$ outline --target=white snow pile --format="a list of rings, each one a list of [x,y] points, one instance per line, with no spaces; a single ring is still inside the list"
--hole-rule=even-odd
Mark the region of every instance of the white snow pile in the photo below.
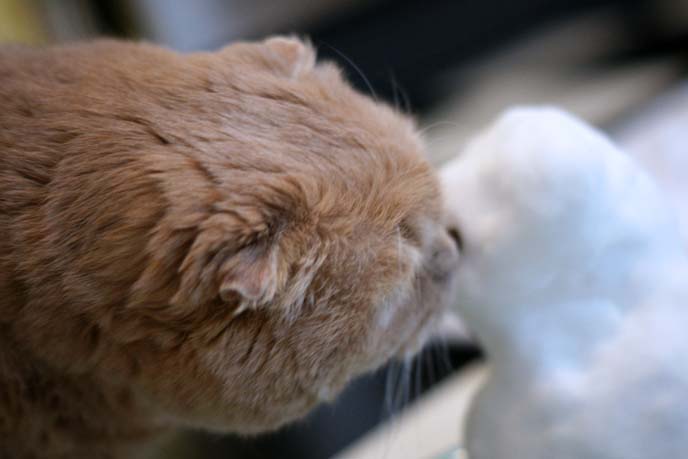
[[[470,459],[653,459],[688,458],[688,261],[672,208],[647,174],[602,134],[571,115],[553,108],[517,108],[508,111],[441,171],[448,205],[464,241],[459,278],[458,310],[486,351],[490,365],[489,378],[472,405],[466,436]]]

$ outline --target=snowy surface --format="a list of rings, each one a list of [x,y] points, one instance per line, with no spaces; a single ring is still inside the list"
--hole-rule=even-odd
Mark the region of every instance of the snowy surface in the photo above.
[[[688,456],[688,366],[683,361],[688,353],[686,299],[687,264],[676,218],[668,200],[644,171],[601,134],[564,112],[547,108],[511,109],[470,144],[466,150],[442,170],[449,205],[464,238],[459,310],[486,350],[493,369],[469,416],[466,437],[471,459],[637,459]]]

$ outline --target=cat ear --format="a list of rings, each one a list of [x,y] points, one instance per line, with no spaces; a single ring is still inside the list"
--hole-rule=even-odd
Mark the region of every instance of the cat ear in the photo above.
[[[205,303],[217,297],[239,309],[270,302],[281,288],[284,280],[286,270],[281,269],[279,261],[280,256],[278,242],[270,231],[271,224],[259,210],[238,207],[232,212],[222,212],[211,216],[201,225],[200,230],[179,269],[180,279],[179,289],[171,301],[174,306],[186,308]]]
[[[220,298],[227,303],[238,299],[244,304],[256,304],[268,302],[274,298],[280,283],[278,277],[278,247],[270,247],[265,244],[259,245],[252,245],[243,249],[233,256],[228,258],[220,267],[218,273]]]
[[[287,235],[294,219],[302,217],[309,206],[308,194],[304,188],[307,178],[270,174],[235,177],[232,191],[227,190],[226,200],[216,201],[207,215],[193,227],[194,235],[189,242],[190,246],[178,270],[178,288],[171,300],[171,304],[181,310],[219,300],[240,310],[270,303],[279,293],[284,291],[290,270],[289,260],[285,251]]]
[[[286,76],[294,78],[310,72],[314,68],[316,59],[316,54],[311,44],[294,37],[276,36],[267,39],[263,43],[274,63],[276,63]]]

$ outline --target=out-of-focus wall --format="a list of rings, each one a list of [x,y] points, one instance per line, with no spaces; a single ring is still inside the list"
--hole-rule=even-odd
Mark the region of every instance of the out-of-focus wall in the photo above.
[[[187,0],[127,0],[127,6],[139,22],[138,27],[144,38],[185,51],[209,48],[240,38],[254,37],[277,30],[290,29],[296,32],[309,22],[322,21],[329,16],[362,4],[371,4],[377,0],[249,0],[196,0],[192,2]]]
[[[46,40],[45,26],[37,6],[34,2],[27,0],[0,0],[0,43],[7,42],[12,42],[31,43],[42,42]]]
[[[102,27],[97,18],[97,11],[92,0],[0,0],[0,43],[14,42],[21,43],[67,42],[92,38],[103,35]]]

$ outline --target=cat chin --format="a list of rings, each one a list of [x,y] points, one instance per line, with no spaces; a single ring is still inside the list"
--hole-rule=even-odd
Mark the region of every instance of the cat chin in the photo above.
[[[422,351],[422,349],[432,340],[434,329],[436,328],[434,319],[431,323],[427,324],[414,332],[400,347],[396,352],[393,357],[395,360],[403,362],[407,362],[411,360]]]
[[[466,345],[475,344],[475,338],[462,318],[454,310],[449,310],[444,313],[437,322],[436,326],[431,331],[429,341],[435,341],[452,344],[461,345]]]

